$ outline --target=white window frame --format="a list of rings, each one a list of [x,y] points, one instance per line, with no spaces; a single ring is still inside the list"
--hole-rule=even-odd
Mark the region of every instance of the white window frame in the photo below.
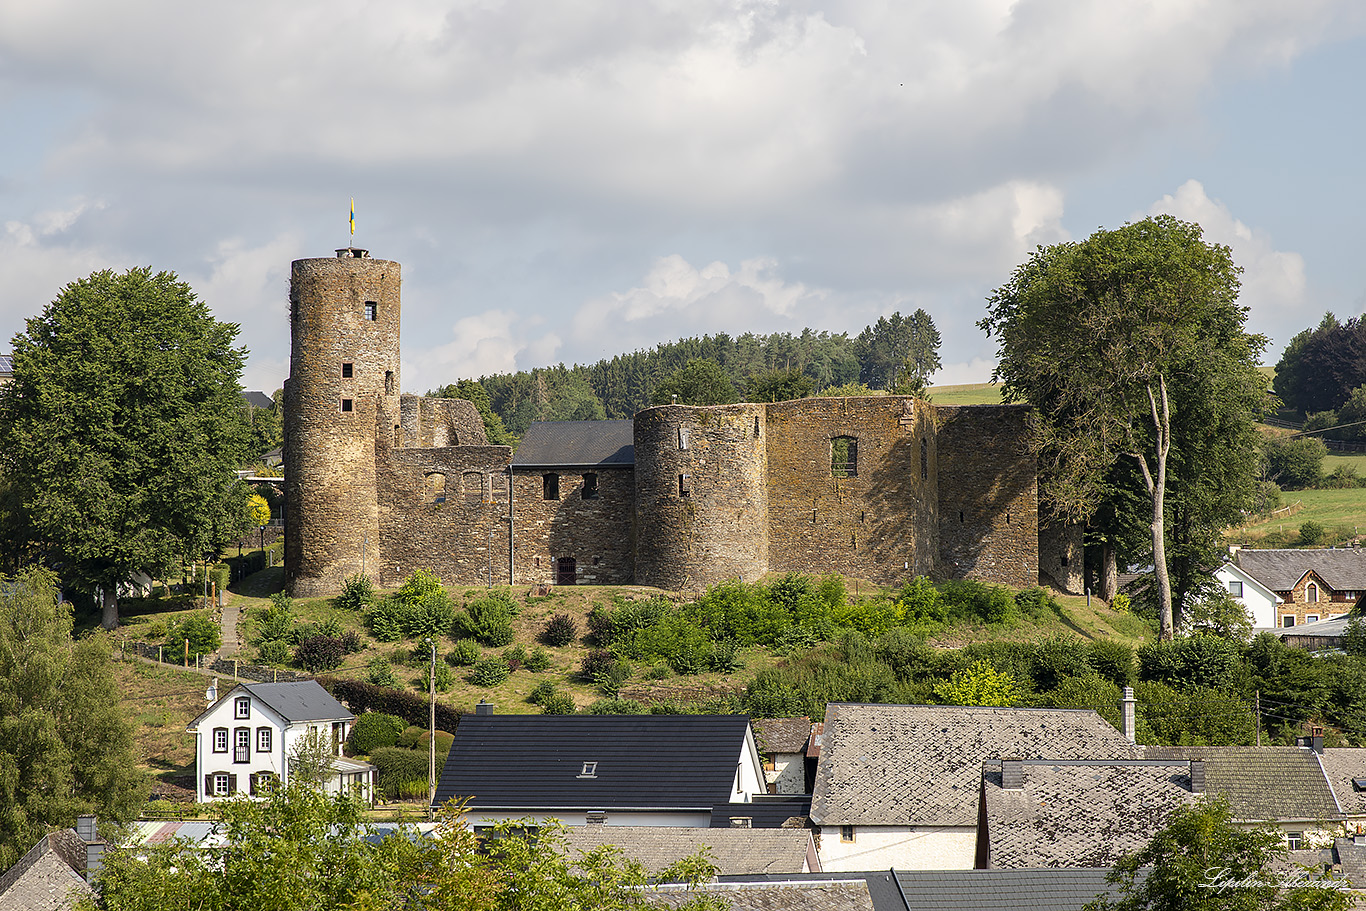
[[[258,727],[256,733],[257,740],[256,751],[259,753],[269,753],[272,751],[273,735],[273,730],[269,727]]]
[[[213,796],[229,796],[229,783],[230,781],[228,773],[215,773],[213,776]]]
[[[227,753],[229,749],[229,733],[227,728],[215,728],[212,732],[213,741],[212,748],[212,752],[217,753]]]
[[[251,701],[249,697],[236,697],[234,707],[234,718],[238,720],[251,718]]]
[[[1235,598],[1239,598],[1243,597],[1243,582],[1238,580],[1230,580],[1228,583],[1229,594]]]

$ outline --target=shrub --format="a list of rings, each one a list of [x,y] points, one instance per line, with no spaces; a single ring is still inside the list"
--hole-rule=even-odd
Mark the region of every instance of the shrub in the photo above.
[[[1298,489],[1314,487],[1322,478],[1322,462],[1327,453],[1326,444],[1315,436],[1271,440],[1266,444],[1265,453],[1267,460],[1267,478],[1275,482],[1283,489]]]
[[[529,671],[538,673],[546,670],[552,665],[551,656],[544,648],[537,646],[528,653],[523,663],[523,667]]]
[[[998,671],[987,661],[978,661],[954,675],[949,679],[934,686],[935,693],[945,704],[967,706],[1013,706],[1019,701],[1020,695],[1018,683],[1012,675]]]
[[[332,600],[336,606],[343,609],[354,611],[359,611],[369,606],[373,602],[375,595],[373,585],[368,577],[360,574],[356,574],[346,579],[340,594]]]
[[[454,673],[450,665],[439,660],[435,666],[435,691],[445,693],[454,684]],[[426,692],[432,685],[432,672],[430,663],[423,668],[421,679],[421,688]]]
[[[474,638],[492,647],[500,647],[512,641],[511,621],[520,610],[511,595],[503,591],[493,591],[480,598],[469,601],[462,610],[454,614],[452,632],[459,638]]]
[[[617,660],[595,676],[593,681],[605,695],[616,696],[619,692],[621,687],[631,675],[633,669],[629,663],[621,660]]]
[[[577,638],[578,630],[577,625],[573,618],[566,614],[556,614],[547,622],[540,638],[547,644],[554,647],[562,647],[572,644]]]
[[[347,739],[347,750],[350,755],[367,755],[377,748],[392,747],[396,745],[398,737],[406,728],[406,723],[396,716],[375,712],[363,712],[358,717]]]
[[[273,640],[288,641],[294,623],[292,603],[292,599],[278,593],[271,598],[271,605],[267,608],[258,626],[258,643]]]
[[[542,702],[542,713],[548,715],[567,715],[574,714],[576,708],[573,698],[567,694],[555,693]]]
[[[901,679],[913,675],[916,670],[926,664],[933,652],[922,639],[903,628],[894,628],[883,634],[874,644],[874,653],[880,661],[891,667]]]
[[[1300,539],[1304,544],[1311,545],[1319,543],[1323,538],[1326,532],[1324,526],[1314,520],[1309,520],[1301,524],[1299,531]]]
[[[475,664],[467,678],[472,683],[479,686],[494,686],[507,680],[510,675],[510,669],[507,663],[503,658],[496,656],[490,656],[479,661]]]
[[[593,649],[583,656],[580,669],[580,676],[587,681],[592,681],[600,674],[604,672],[614,663],[618,660],[616,654],[608,649]]]
[[[437,729],[436,734],[436,755],[438,766],[438,775],[453,743],[453,734]],[[430,748],[430,733],[427,729],[423,729],[414,742],[413,749],[418,751],[424,756],[428,755]]]
[[[732,639],[723,639],[714,643],[710,656],[709,663],[711,670],[722,673],[731,673],[744,666],[738,655],[738,643]]]
[[[1080,677],[1092,672],[1089,653],[1085,644],[1075,635],[1057,635],[1033,644],[1032,675],[1035,685],[1041,691],[1053,690],[1066,678]]]
[[[674,674],[667,662],[661,661],[651,667],[645,674],[646,679],[655,680],[659,680],[666,679]]]
[[[382,747],[370,753],[370,762],[378,769],[378,786],[388,799],[397,799],[402,796],[401,787],[410,784],[420,786],[417,796],[425,796],[428,791],[429,757],[427,752],[399,747]]]
[[[368,680],[372,685],[387,687],[398,687],[398,681],[388,660],[378,656],[368,661]]]
[[[203,612],[198,612],[171,625],[168,630],[165,646],[168,653],[184,658],[188,641],[188,656],[192,661],[217,650],[221,643],[220,627]]]
[[[1016,618],[1018,612],[1013,595],[1005,588],[972,580],[953,580],[942,584],[941,590],[944,600],[949,604],[951,613],[995,624],[1008,624]]]
[[[1091,642],[1088,647],[1091,665],[1100,676],[1120,687],[1131,685],[1134,672],[1134,649],[1125,643],[1107,639],[1098,639]]]
[[[426,731],[426,727],[419,725],[410,725],[399,735],[397,746],[408,749],[415,749],[418,740]]]
[[[482,652],[477,643],[471,639],[462,639],[457,642],[447,657],[448,662],[456,666],[472,666],[482,657]]]
[[[301,641],[295,649],[294,660],[297,665],[313,673],[334,669],[339,666],[347,653],[345,644],[341,638],[323,635],[315,635]]]
[[[904,585],[897,593],[896,599],[902,618],[902,622],[908,624],[941,623],[947,620],[948,609],[942,595],[925,576],[916,576]]]
[[[510,662],[516,661],[520,664],[525,663],[527,655],[525,647],[521,643],[508,648],[503,651],[503,657]]]
[[[1060,616],[1060,608],[1056,600],[1048,591],[1041,587],[1035,586],[1020,591],[1015,596],[1015,602],[1022,615],[1031,619],[1044,620],[1051,616]]]
[[[366,614],[366,623],[375,639],[381,642],[397,642],[403,638],[403,617],[405,610],[403,605],[388,596],[376,600]]]
[[[1113,610],[1123,612],[1128,612],[1131,608],[1131,598],[1126,594],[1121,592],[1116,594],[1110,603]]]
[[[258,649],[259,660],[265,664],[272,665],[280,665],[286,663],[290,657],[289,647],[286,641],[278,639],[273,639],[261,643]]]
[[[491,647],[499,647],[506,646],[514,640],[515,636],[512,626],[508,623],[500,626],[496,626],[488,630],[479,640]]]
[[[648,710],[644,703],[634,700],[615,698],[599,699],[587,707],[586,713],[596,715],[627,714],[647,714]]]
[[[1170,641],[1159,641],[1143,645],[1138,650],[1139,680],[1159,682],[1180,688],[1201,687],[1212,689],[1232,689],[1241,666],[1239,645],[1235,642],[1215,635],[1199,634]]]
[[[554,682],[547,680],[538,684],[531,692],[528,696],[526,701],[532,704],[543,704],[546,698],[553,696],[558,692]]]

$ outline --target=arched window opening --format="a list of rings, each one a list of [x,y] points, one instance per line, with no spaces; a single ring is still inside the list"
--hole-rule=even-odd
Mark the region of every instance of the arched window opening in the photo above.
[[[857,475],[857,439],[849,436],[832,437],[831,444],[831,467],[832,475],[836,477],[852,477]]]
[[[444,473],[431,473],[426,475],[425,479],[428,492],[434,503],[444,503],[446,499],[446,477]]]

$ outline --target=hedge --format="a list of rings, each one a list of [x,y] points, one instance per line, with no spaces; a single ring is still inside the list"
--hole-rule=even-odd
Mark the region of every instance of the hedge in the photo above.
[[[357,715],[367,711],[380,712],[396,716],[411,724],[426,728],[429,722],[428,699],[406,691],[377,686],[364,681],[326,676],[316,678],[325,689]],[[455,731],[463,712],[437,702],[436,707],[436,727],[440,730]]]

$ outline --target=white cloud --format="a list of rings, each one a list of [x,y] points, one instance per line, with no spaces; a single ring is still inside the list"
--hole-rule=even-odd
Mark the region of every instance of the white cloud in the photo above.
[[[462,378],[471,378],[549,364],[559,346],[559,339],[552,333],[534,334],[539,320],[528,321],[517,313],[505,310],[487,310],[458,320],[450,329],[451,339],[435,347],[425,347],[419,342],[405,342],[402,369],[403,392],[420,393]]]
[[[71,236],[72,230],[87,213],[101,209],[101,203],[78,198],[61,207],[34,213],[25,220],[6,220],[0,233],[0,274],[6,292],[0,299],[0,325],[11,326],[14,332],[22,331],[25,319],[40,314],[68,283],[99,269],[124,267],[121,258],[99,245],[90,244]],[[3,350],[8,348],[6,337],[3,343]]]
[[[971,361],[945,364],[932,377],[933,385],[944,386],[983,383],[990,381],[991,374],[996,365],[994,361],[975,357]]]
[[[1267,232],[1254,230],[1235,217],[1223,202],[1210,198],[1200,181],[1188,180],[1173,193],[1166,195],[1152,205],[1148,214],[1165,213],[1200,225],[1207,241],[1227,246],[1231,249],[1234,260],[1243,270],[1240,302],[1249,308],[1249,329],[1276,338],[1287,338],[1313,320],[1307,315],[1307,285],[1305,263],[1300,253],[1277,250]]]

